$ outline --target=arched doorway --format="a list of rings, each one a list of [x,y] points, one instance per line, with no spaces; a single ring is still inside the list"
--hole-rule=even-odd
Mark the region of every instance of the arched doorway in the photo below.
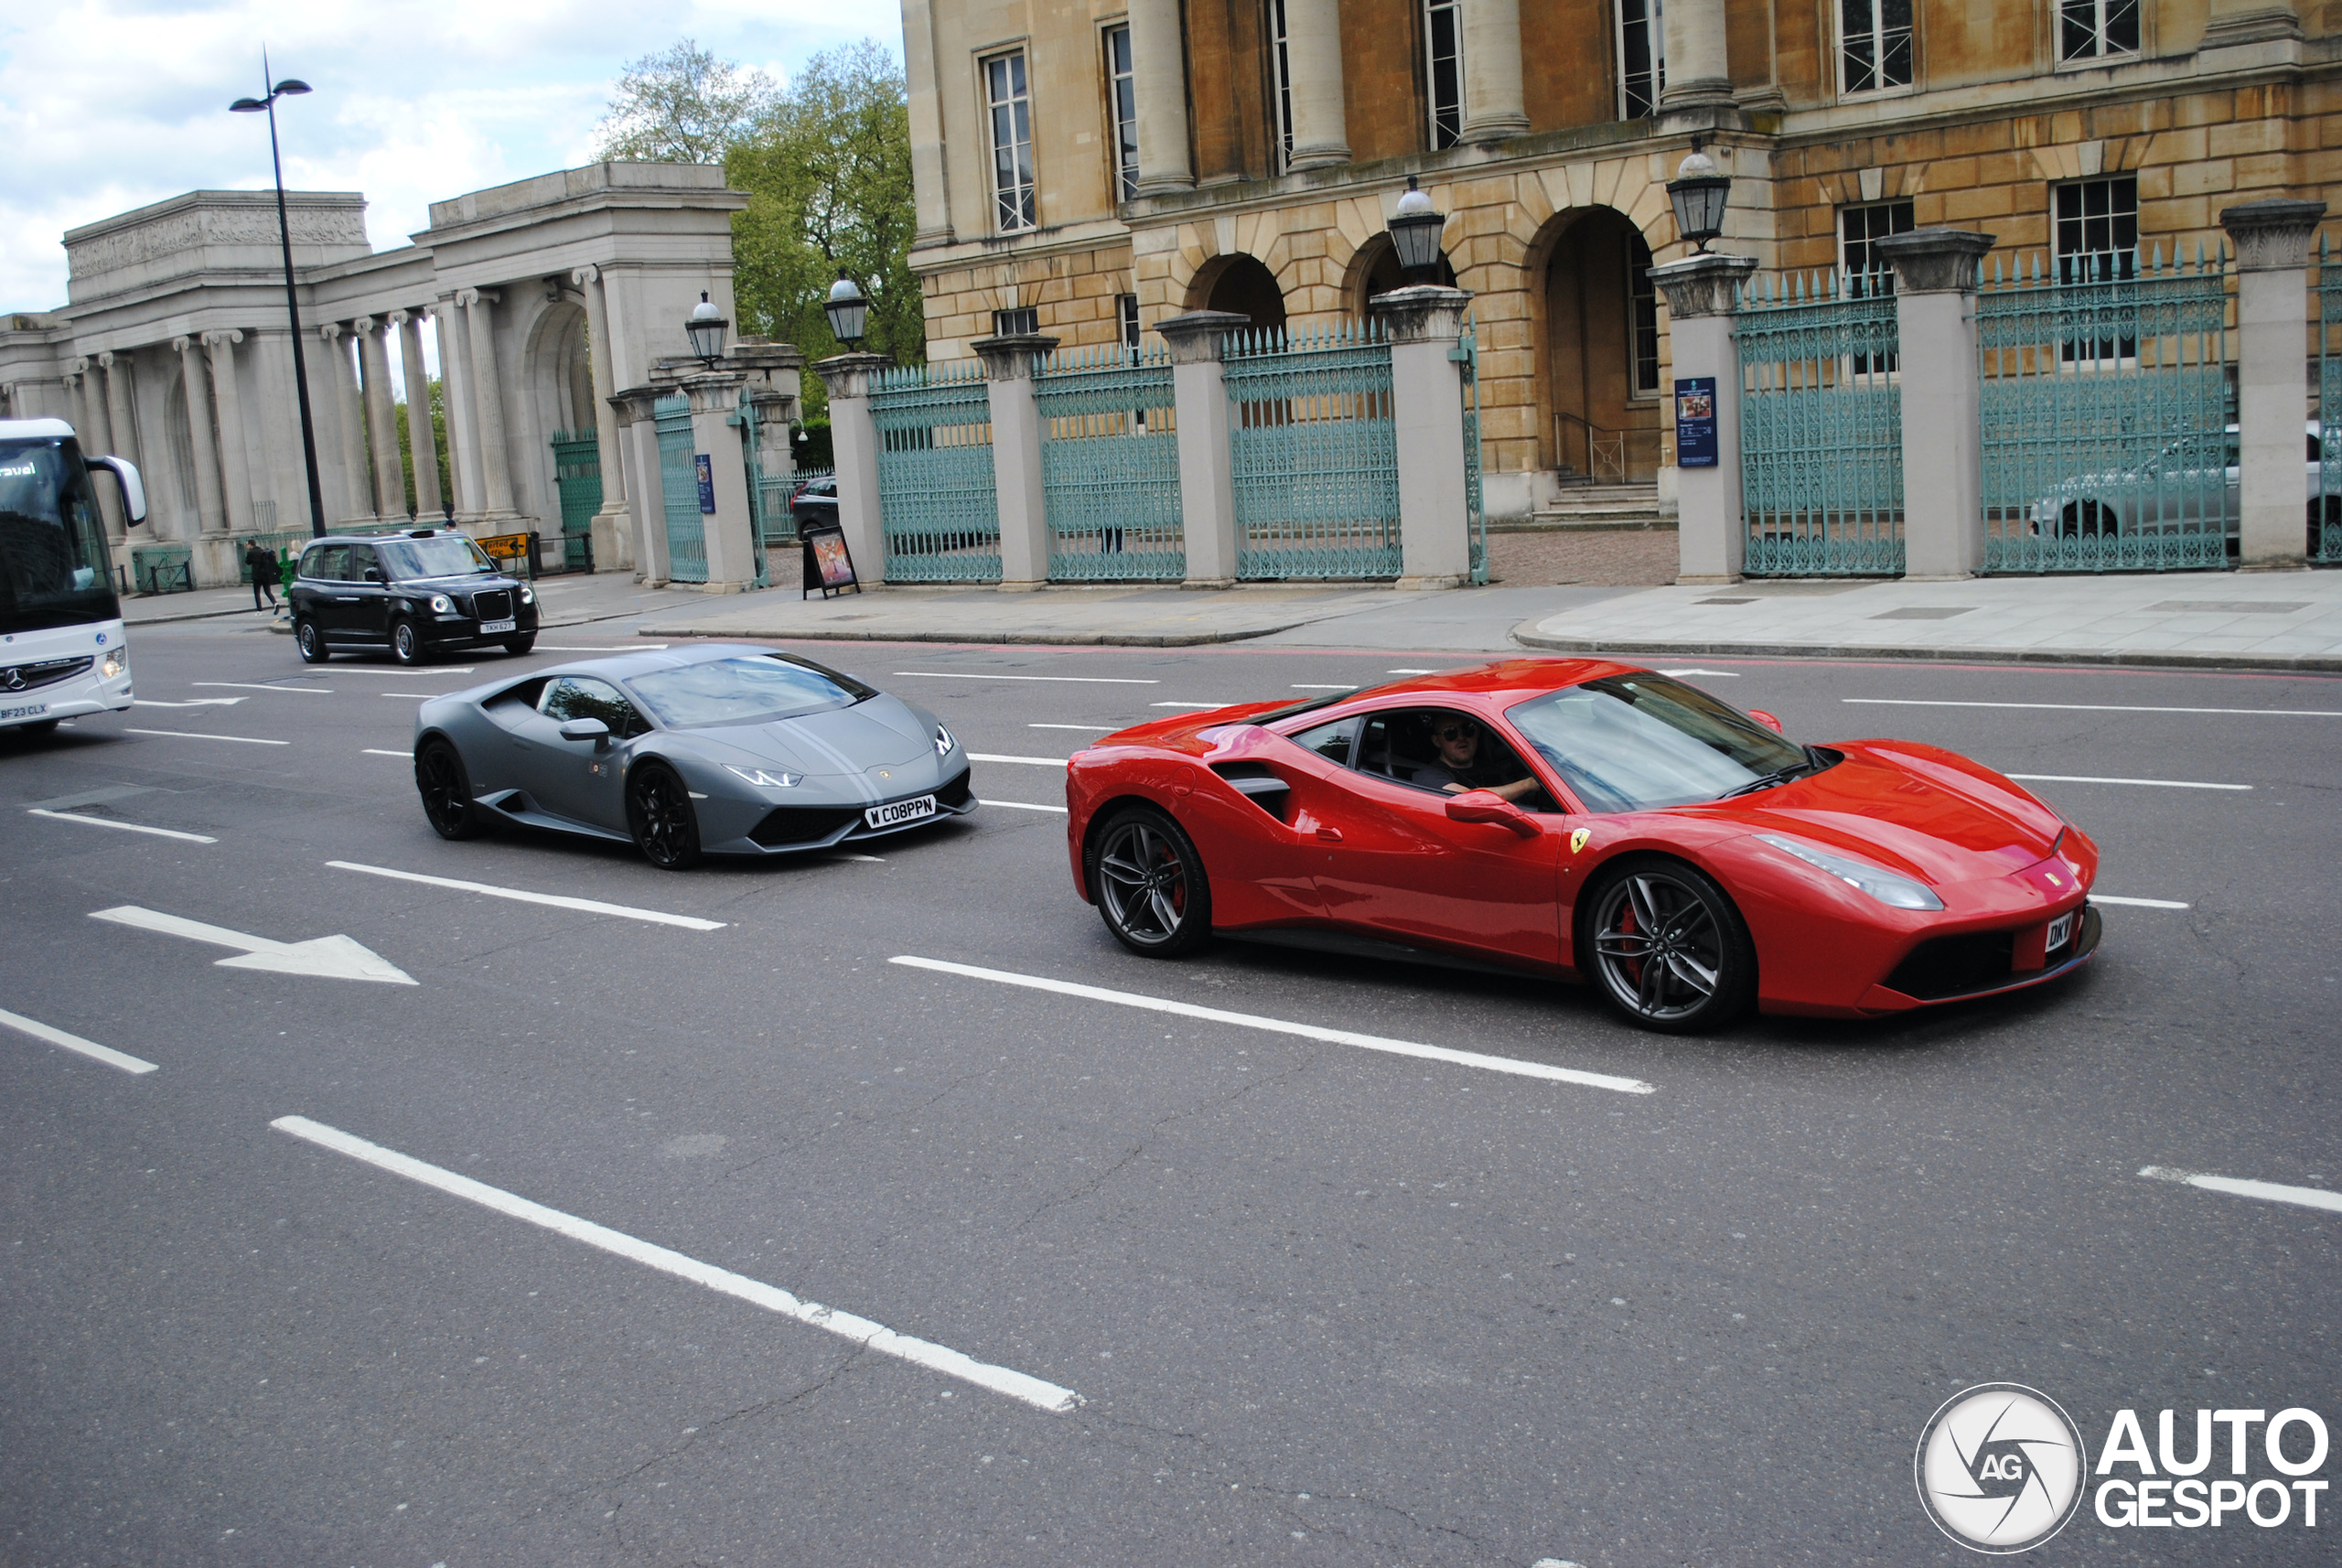
[[[1370,315],[1370,301],[1375,296],[1402,286],[1402,269],[1393,242],[1387,232],[1375,234],[1356,252],[1347,271],[1346,298],[1353,314],[1363,319]],[[1426,280],[1446,287],[1456,287],[1456,275],[1445,250],[1439,252],[1435,277]]]
[[[1659,467],[1662,414],[1656,293],[1646,274],[1653,261],[1647,242],[1626,215],[1606,206],[1577,213],[1552,242],[1543,286],[1543,338],[1538,369],[1551,426],[1541,434],[1541,445],[1565,479],[1642,485],[1655,481]]]
[[[1283,330],[1287,317],[1282,292],[1273,273],[1261,261],[1248,254],[1236,253],[1215,258],[1199,270],[1189,288],[1189,307],[1231,312],[1248,317],[1256,329]]]
[[[529,338],[528,379],[533,414],[548,457],[539,481],[557,506],[562,543],[561,567],[564,570],[591,569],[590,523],[601,506],[603,493],[596,430],[599,413],[594,397],[587,317],[575,296],[564,292],[546,306]]]

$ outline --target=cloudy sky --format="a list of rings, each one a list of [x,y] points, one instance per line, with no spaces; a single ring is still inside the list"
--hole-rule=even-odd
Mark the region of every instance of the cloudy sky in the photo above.
[[[288,188],[364,191],[374,247],[395,247],[425,224],[427,202],[589,160],[611,85],[628,61],[689,36],[719,54],[783,79],[810,54],[870,36],[900,57],[900,13],[895,0],[679,0],[646,5],[609,0],[59,0],[0,5],[0,144],[10,151],[0,188],[0,311],[49,309],[66,301],[64,230],[196,188],[265,188],[270,182],[265,120],[225,113],[228,102],[260,91],[263,42],[276,74],[307,80],[316,94],[279,104]]]

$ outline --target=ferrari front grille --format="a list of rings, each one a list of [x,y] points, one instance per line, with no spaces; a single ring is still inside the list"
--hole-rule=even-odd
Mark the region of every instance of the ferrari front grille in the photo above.
[[[87,671],[93,662],[93,656],[79,656],[23,664],[0,668],[0,696],[65,680]]]
[[[764,847],[769,848],[818,842],[863,818],[859,808],[782,807],[772,810],[749,834],[752,841]]]
[[[1991,990],[2008,982],[2012,975],[2014,932],[2005,930],[1937,938],[1919,943],[1885,981],[1886,987],[1925,1002]]]
[[[489,590],[474,594],[472,601],[475,618],[482,620],[498,620],[509,618],[512,616],[512,598],[509,590]]]

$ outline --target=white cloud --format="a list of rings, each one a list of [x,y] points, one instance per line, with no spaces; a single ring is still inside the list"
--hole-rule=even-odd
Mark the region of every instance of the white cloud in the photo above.
[[[260,91],[262,42],[278,76],[300,76],[317,91],[278,106],[288,188],[364,190],[370,200],[369,232],[378,250],[402,244],[426,222],[428,202],[586,161],[611,86],[626,62],[689,35],[725,57],[759,63],[778,78],[811,54],[868,36],[899,51],[900,16],[894,0],[697,0],[650,8],[613,0],[499,0],[496,5],[370,0],[70,0],[0,21],[0,144],[11,153],[0,190],[0,310],[52,308],[67,297],[62,231],[194,188],[254,188],[269,185],[265,120],[224,112],[230,99]]]

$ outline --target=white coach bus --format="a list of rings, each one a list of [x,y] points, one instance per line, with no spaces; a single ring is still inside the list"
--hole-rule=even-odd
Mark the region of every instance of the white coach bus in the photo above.
[[[146,511],[143,484],[134,467],[118,456],[85,458],[70,425],[56,419],[0,420],[0,731],[45,734],[67,717],[129,709],[134,700],[126,639],[91,473],[110,472],[120,486],[128,521],[143,523]]]

